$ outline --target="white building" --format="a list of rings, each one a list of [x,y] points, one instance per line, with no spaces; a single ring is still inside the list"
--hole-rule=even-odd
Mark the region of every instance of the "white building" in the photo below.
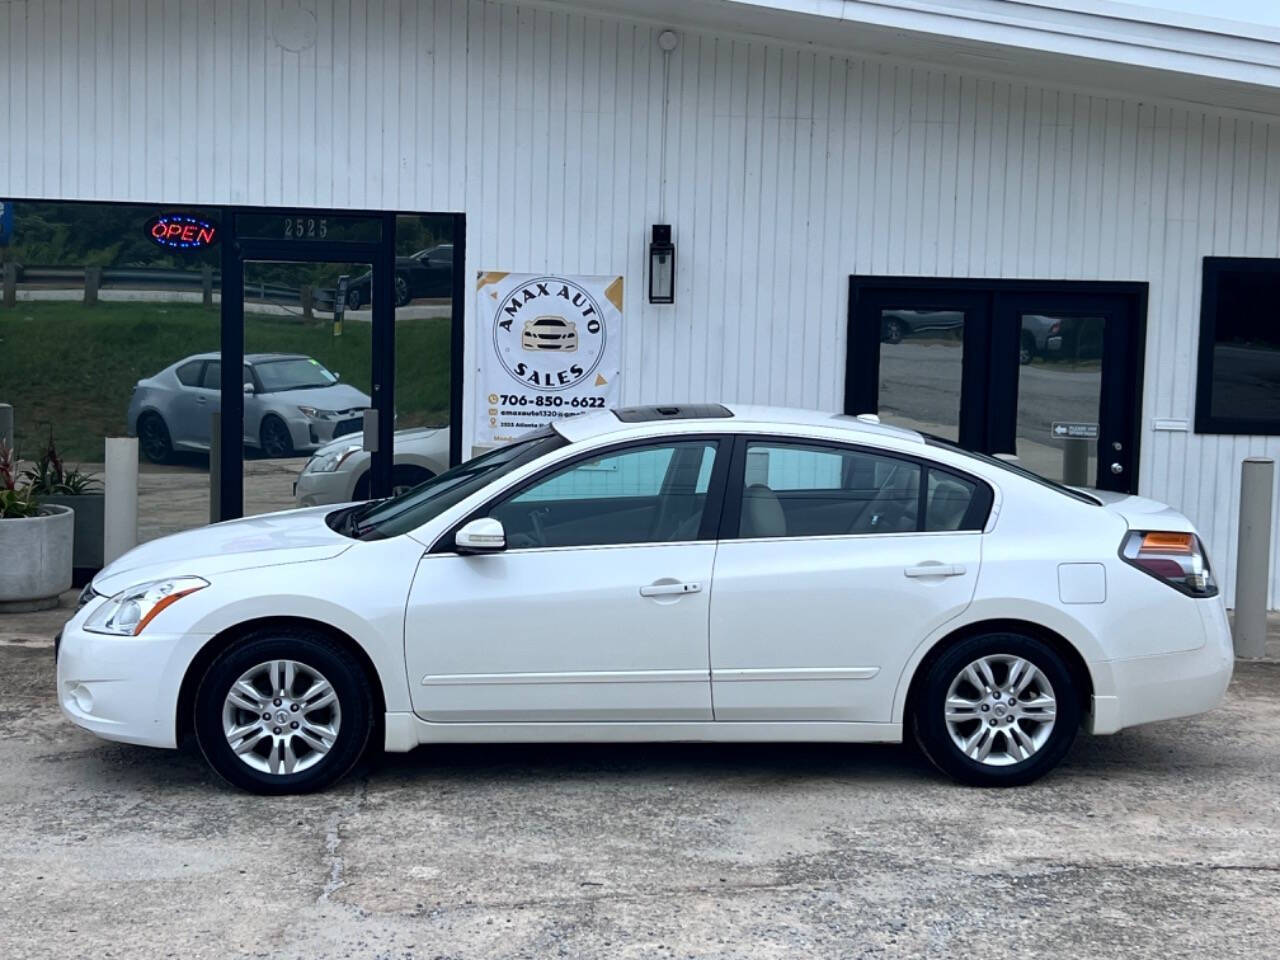
[[[109,3],[0,0],[0,197],[197,206],[452,213],[465,217],[465,278],[484,270],[624,277],[621,400],[754,400],[915,422],[1062,477],[1062,452],[1051,423],[1098,425],[1099,441],[1089,441],[1088,481],[1166,499],[1198,523],[1231,590],[1240,459],[1280,453],[1280,319],[1267,293],[1280,294],[1280,30],[1094,0],[584,0],[574,3],[461,0],[117,0]],[[650,227],[670,223],[677,254],[673,305],[647,300]],[[470,378],[481,348],[470,282],[454,303]],[[483,415],[466,384],[453,393],[465,448]],[[1280,598],[1280,557],[1272,556],[1273,607]]]

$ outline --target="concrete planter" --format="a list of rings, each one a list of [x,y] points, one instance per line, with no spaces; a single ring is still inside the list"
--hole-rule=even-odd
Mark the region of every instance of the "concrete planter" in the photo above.
[[[71,587],[72,580],[75,515],[71,508],[60,505],[45,505],[41,516],[24,519],[0,519],[0,613],[47,609],[57,605],[59,594]]]
[[[74,528],[73,566],[77,571],[86,570],[98,572],[104,565],[105,495],[99,493],[79,495],[40,495],[38,499],[42,504],[66,506],[74,510]]]

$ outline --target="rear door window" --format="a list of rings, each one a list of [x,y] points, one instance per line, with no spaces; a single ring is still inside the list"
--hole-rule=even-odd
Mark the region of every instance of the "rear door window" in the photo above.
[[[206,362],[202,360],[188,362],[182,365],[176,370],[176,375],[178,379],[183,386],[192,387],[199,385],[201,376],[201,368]]]
[[[202,388],[213,390],[220,390],[221,382],[220,361],[209,361],[205,367],[201,383]]]
[[[742,497],[740,536],[747,538],[795,537],[906,532],[917,530],[921,466],[916,462],[859,450],[781,442],[750,441],[747,446]]]
[[[740,538],[775,538],[982,530],[994,498],[990,487],[980,481],[926,461],[863,448],[760,439],[747,441],[742,471],[738,534]]]

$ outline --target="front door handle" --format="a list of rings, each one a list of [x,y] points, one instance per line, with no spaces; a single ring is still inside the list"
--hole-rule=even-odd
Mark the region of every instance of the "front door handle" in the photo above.
[[[644,597],[654,597],[700,593],[703,585],[697,582],[660,582],[639,588],[640,595]]]
[[[904,575],[910,578],[924,578],[961,576],[965,574],[966,568],[962,565],[949,565],[936,562],[927,562],[915,566],[904,568]]]

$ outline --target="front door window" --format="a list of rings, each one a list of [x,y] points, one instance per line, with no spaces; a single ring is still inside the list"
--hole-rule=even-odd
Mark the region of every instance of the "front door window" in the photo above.
[[[491,509],[488,514],[503,523],[509,548],[548,548],[690,541],[700,538],[716,441],[697,440],[631,448],[575,463],[539,481]]]

